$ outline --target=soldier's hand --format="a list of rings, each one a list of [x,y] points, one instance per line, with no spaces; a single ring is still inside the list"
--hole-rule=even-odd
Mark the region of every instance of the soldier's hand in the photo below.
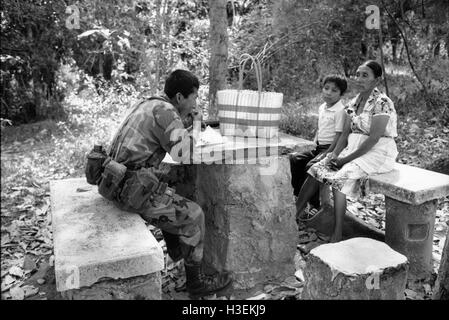
[[[196,109],[192,111],[193,123],[197,122],[197,121],[201,123],[201,130],[204,131],[206,127],[206,126],[203,120],[202,122],[203,117],[202,113],[198,110]]]
[[[192,112],[193,121],[202,121],[203,116],[201,111],[197,109],[194,109]]]

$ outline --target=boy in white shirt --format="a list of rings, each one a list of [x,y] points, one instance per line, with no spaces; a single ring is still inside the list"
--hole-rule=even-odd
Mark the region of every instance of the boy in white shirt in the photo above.
[[[295,200],[298,195],[301,188],[307,176],[307,172],[310,167],[325,157],[328,153],[333,151],[341,134],[345,120],[345,108],[340,99],[347,89],[347,82],[345,78],[339,75],[329,75],[323,80],[322,97],[325,102],[319,107],[318,128],[314,141],[317,146],[314,150],[306,152],[290,154],[291,181],[294,192]],[[309,203],[312,208],[320,209],[319,192],[317,192],[311,199]]]

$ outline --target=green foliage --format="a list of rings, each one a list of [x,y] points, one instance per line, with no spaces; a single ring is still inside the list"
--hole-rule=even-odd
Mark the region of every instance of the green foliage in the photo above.
[[[318,123],[318,116],[316,112],[317,108],[321,103],[316,99],[308,99],[302,103],[287,103],[283,105],[280,124],[280,130],[285,132],[296,136],[300,136],[305,139],[312,140],[314,136],[317,129]],[[315,108],[311,107],[315,105]]]
[[[104,93],[106,87],[113,85],[118,88],[122,83],[132,82],[140,91],[153,95],[161,86],[167,73],[175,67],[187,67],[204,78],[208,73],[208,32],[207,1],[145,0],[131,3],[127,0],[75,2],[47,1],[19,1],[7,0],[2,2],[1,93],[1,118],[12,119],[16,123],[27,122],[36,118],[45,118],[58,117],[63,115],[58,107],[63,93],[57,90],[57,72],[61,65],[68,64],[73,68],[73,61],[85,75],[94,77],[94,84],[98,93]],[[69,29],[64,25],[68,16],[65,12],[67,5],[77,5],[80,12],[80,29]],[[82,75],[78,80],[80,88],[85,85],[86,77]]]
[[[127,0],[106,1],[102,0],[88,1],[81,4],[81,30],[82,34],[78,36],[79,41],[74,49],[74,57],[79,67],[91,76],[101,75],[107,80],[129,80],[141,89],[154,94],[162,85],[166,74],[175,67],[183,64],[201,75],[206,74],[206,66],[208,33],[207,2],[164,0],[153,1],[147,0],[136,2],[134,8]]]
[[[27,122],[36,115],[44,118],[62,114],[58,106],[64,92],[78,91],[87,86],[94,86],[97,94],[104,94],[113,88],[119,90],[131,83],[140,94],[148,95],[162,89],[163,80],[169,71],[175,68],[187,68],[197,74],[207,89],[209,54],[209,26],[207,1],[147,0],[132,2],[125,0],[76,2],[34,1],[7,1],[2,2],[2,49],[1,56],[2,118]],[[240,0],[235,2],[236,15],[229,25],[229,77],[231,83],[237,81],[238,57],[244,52],[257,55],[263,64],[263,89],[284,93],[284,102],[292,102],[318,94],[320,81],[327,74],[337,72],[351,76],[360,62],[368,58],[376,58],[379,44],[377,31],[365,29],[365,6],[375,4],[381,7],[385,57],[385,61],[392,61],[392,70],[399,65],[407,68],[403,75],[387,75],[391,84],[390,93],[400,112],[409,112],[420,104],[428,114],[446,117],[447,83],[444,76],[447,72],[447,53],[449,28],[447,0],[433,0],[424,8],[415,0],[385,2],[380,0],[296,1]],[[76,4],[80,9],[80,30],[65,29],[65,5]],[[408,40],[412,64],[426,88],[424,93],[421,84],[411,72],[398,25]],[[64,67],[79,70],[76,78],[64,79]],[[246,87],[256,89],[255,76],[248,72]],[[398,90],[396,84],[410,89]]]
[[[431,1],[424,6],[418,1],[404,1],[402,9],[393,3],[385,2],[385,10],[389,12],[388,39],[393,47],[397,46],[396,54],[392,56],[392,60],[398,64],[407,65],[410,76],[403,81],[399,87],[403,90],[398,94],[392,94],[392,98],[397,102],[398,111],[402,113],[410,113],[425,121],[430,121],[436,117],[444,124],[449,124],[449,83],[447,77],[449,70],[448,52],[449,46],[449,2],[442,0]],[[398,44],[394,40],[400,36]],[[397,81],[394,76],[393,82]],[[408,45],[408,51],[406,45],[406,41]],[[410,87],[415,88],[410,91]]]
[[[232,52],[237,56],[243,52],[257,55],[264,65],[265,88],[284,93],[287,99],[295,100],[315,92],[321,79],[329,73],[343,73],[350,75],[361,61],[375,49],[374,35],[366,32],[364,27],[365,19],[364,10],[369,1],[354,2],[350,1],[288,1],[275,1],[268,6],[259,10],[254,10],[241,20],[238,32],[231,41],[236,42]],[[362,52],[362,46],[366,47],[366,52]]]
[[[353,1],[349,0],[327,1],[295,1],[284,0],[266,2],[259,8],[255,7],[246,15],[241,18],[235,30],[231,31],[230,48],[231,79],[235,81],[237,73],[237,59],[241,53],[246,52],[258,56],[263,62],[264,89],[285,93],[285,101],[294,101],[316,94],[320,82],[324,76],[330,73],[343,73],[347,76],[352,76],[357,66],[365,59],[379,59],[379,42],[377,30],[368,30],[365,26],[365,7],[372,4],[378,5],[381,9],[381,21],[384,46],[384,61],[394,63],[387,71],[387,76],[390,86],[391,96],[401,111],[425,112],[431,117],[439,115],[447,119],[447,100],[448,84],[442,78],[447,78],[447,49],[449,45],[449,2],[440,0],[431,2],[423,7],[419,1]],[[397,24],[401,27],[408,43],[412,63],[420,80],[412,73],[405,48],[405,42],[400,33]],[[388,74],[388,70],[395,69],[398,65],[406,67],[406,72],[400,75]],[[254,78],[251,74],[248,78],[248,87],[255,89]],[[410,90],[400,90],[404,87],[411,87]],[[425,85],[423,89],[420,81]],[[394,87],[398,83],[401,87]]]
[[[435,118],[443,124],[449,124],[449,82],[447,76],[449,69],[449,62],[447,59],[435,58],[434,59],[423,62],[421,66],[417,71],[420,74],[427,89],[427,94],[424,93],[421,85],[409,70],[408,66],[387,66],[390,91],[390,96],[395,103],[395,107],[399,115],[404,116],[411,116],[417,119],[428,122]]]
[[[16,127],[6,127],[2,134],[2,146],[8,146],[14,149],[10,152],[18,156],[2,163],[2,183],[28,183],[22,179],[34,178],[30,183],[42,180],[51,176],[55,178],[62,178],[70,176],[80,176],[84,175],[85,157],[95,143],[99,143],[107,146],[110,142],[112,135],[122,120],[128,109],[135,101],[136,92],[130,87],[131,93],[124,91],[119,94],[116,93],[114,88],[110,88],[104,95],[97,95],[94,89],[86,89],[78,95],[73,92],[63,101],[67,115],[66,121],[47,121],[29,125]],[[25,163],[19,155],[30,150],[35,150]]]
[[[144,52],[143,46],[145,42],[146,17],[144,13],[138,15],[136,10],[129,1],[97,1],[99,0],[79,3],[78,5],[80,10],[80,30],[73,30],[77,40],[73,45],[73,57],[79,68],[91,76],[100,76],[107,80],[111,80],[114,69],[119,80],[122,77],[128,79],[127,74],[131,74],[139,70],[140,64],[139,58]]]
[[[1,2],[1,50],[0,57],[2,62],[0,79],[1,93],[1,116],[19,123],[41,118],[61,115],[61,109],[58,103],[62,97],[63,93],[56,90],[55,72],[59,69],[59,64],[65,57],[69,48],[67,44],[71,39],[63,25],[61,17],[65,10],[65,4],[60,1],[18,1],[6,0]]]

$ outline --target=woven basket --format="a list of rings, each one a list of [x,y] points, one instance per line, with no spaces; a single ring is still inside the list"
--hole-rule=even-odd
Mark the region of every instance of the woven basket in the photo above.
[[[247,54],[241,56],[239,72],[239,82],[238,89],[221,90],[217,92],[218,116],[220,124],[220,131],[222,135],[229,136],[240,136],[251,137],[272,138],[278,136],[280,116],[283,99],[283,94],[274,92],[262,92],[262,83],[260,62],[255,58]],[[252,61],[252,65],[255,71],[258,87],[258,91],[248,90],[242,90],[243,84],[243,72],[245,65],[248,61]]]

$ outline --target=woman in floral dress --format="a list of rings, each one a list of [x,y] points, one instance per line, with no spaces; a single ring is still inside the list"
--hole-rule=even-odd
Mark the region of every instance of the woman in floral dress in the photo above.
[[[308,172],[309,176],[303,184],[296,203],[298,220],[304,219],[304,210],[308,200],[319,188],[320,182],[331,186],[333,190],[335,222],[333,233],[331,237],[331,242],[341,241],[343,217],[346,211],[346,195],[356,199],[367,194],[367,182],[370,175],[387,172],[393,169],[398,152],[394,139],[397,135],[397,117],[393,102],[383,93],[376,88],[382,77],[382,67],[375,61],[370,60],[364,63],[357,69],[356,79],[353,84],[359,92],[346,108],[347,117],[344,130],[332,154],[310,168]]]

